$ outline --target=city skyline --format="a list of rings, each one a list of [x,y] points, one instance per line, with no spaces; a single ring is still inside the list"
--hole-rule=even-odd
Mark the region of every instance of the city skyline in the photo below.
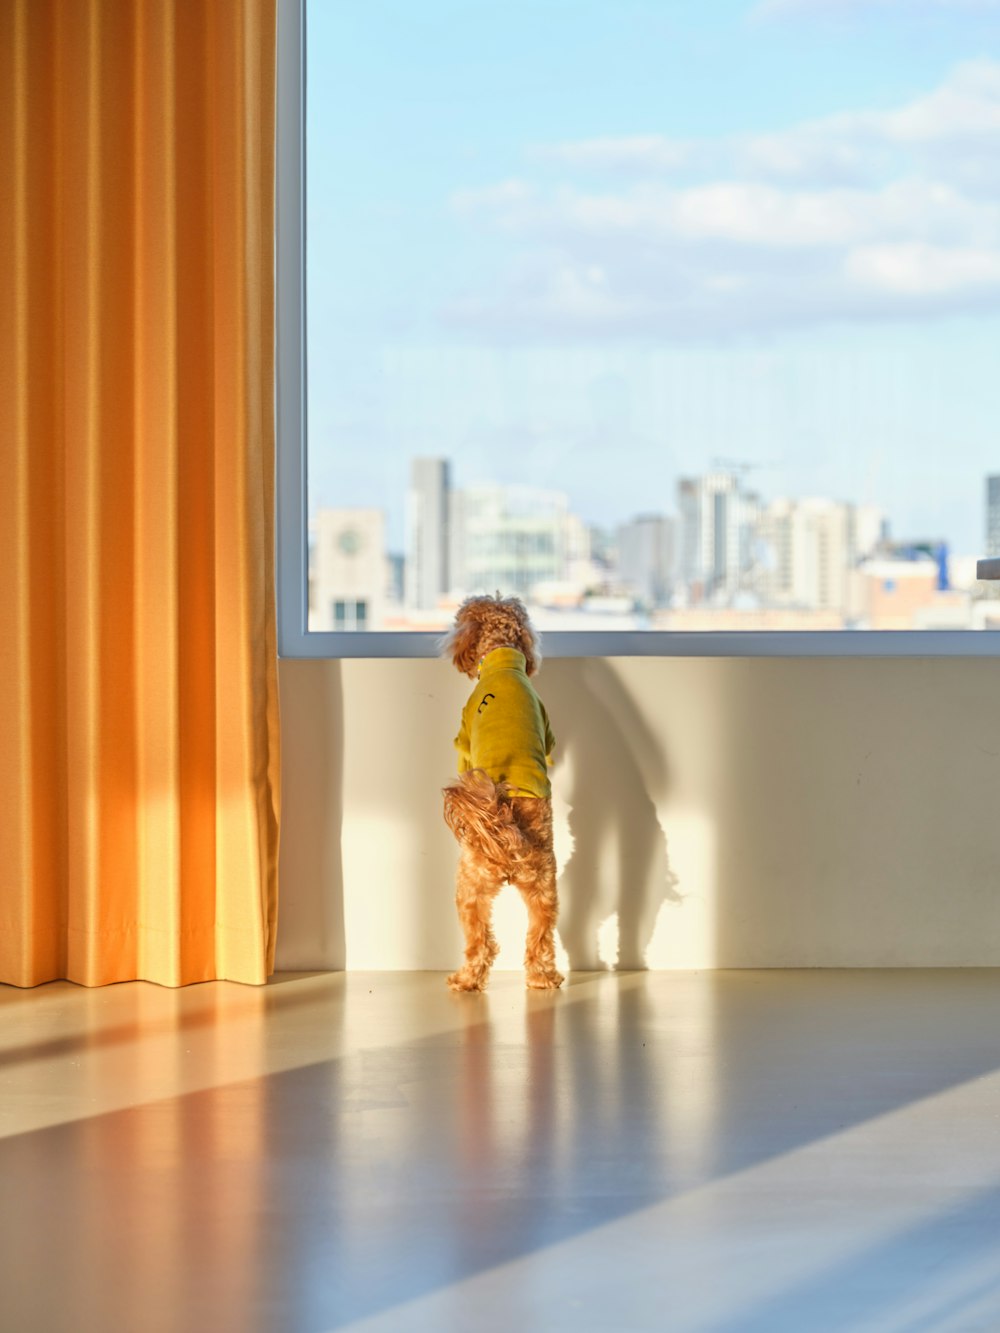
[[[706,471],[717,454],[756,460],[772,494],[849,495],[892,511],[901,530],[935,533],[972,555],[983,538],[979,482],[1000,456],[1000,385],[994,371],[1000,335],[1000,22],[995,7],[842,3],[720,3],[707,8],[634,0],[574,5],[514,1],[501,10],[449,0],[413,7],[389,0],[384,5],[311,5],[309,58],[320,63],[309,85],[309,225],[310,511],[331,503],[384,504],[392,543],[402,543],[403,493],[386,495],[386,479],[416,456],[448,455],[465,476],[567,489],[587,521],[607,526],[630,506],[628,488],[672,496],[679,476]]]
[[[492,477],[463,478],[453,459],[443,456],[413,457],[407,465],[432,464],[443,468],[448,479],[445,489],[452,493],[496,490],[555,491],[565,495],[568,510],[594,534],[610,538],[626,525],[642,519],[664,519],[676,522],[680,515],[679,493],[684,483],[714,476],[728,477],[754,493],[764,506],[826,504],[875,509],[884,515],[887,533],[900,542],[943,542],[954,557],[1000,553],[1000,463],[996,472],[979,476],[976,505],[979,515],[979,537],[972,551],[955,547],[941,531],[904,529],[885,506],[847,495],[770,493],[766,485],[757,479],[761,468],[750,460],[716,457],[706,472],[678,476],[669,508],[647,495],[646,502],[613,514],[607,523],[591,523],[574,502],[571,488],[538,488],[522,478],[504,482]],[[388,557],[403,558],[407,546],[405,523],[400,525],[400,534],[396,538],[388,521],[391,505],[384,501],[373,505],[352,505],[346,502],[318,504],[308,520],[313,523],[319,510],[377,510],[385,521],[385,552]],[[412,488],[403,486],[399,493],[398,508],[405,511]]]
[[[734,471],[716,471],[679,482],[676,514],[648,513],[631,516],[608,535],[586,527],[564,493],[516,485],[453,486],[449,458],[414,458],[409,476],[407,545],[404,554],[389,551],[383,510],[344,507],[320,510],[310,526],[310,628],[350,630],[442,628],[463,596],[492,591],[519,595],[545,617],[547,629],[594,623],[595,612],[605,628],[699,628],[725,619],[729,628],[935,628],[968,629],[994,627],[993,599],[976,583],[974,559],[953,555],[941,539],[927,534],[892,535],[890,516],[874,506],[814,497],[765,499]],[[989,529],[1000,531],[1000,476],[982,479]]]

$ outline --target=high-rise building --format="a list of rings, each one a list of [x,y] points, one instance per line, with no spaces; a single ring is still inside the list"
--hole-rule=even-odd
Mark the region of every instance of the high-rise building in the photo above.
[[[385,516],[379,509],[344,509],[318,510],[313,526],[310,629],[328,631],[379,629],[384,615],[388,582],[385,549]]]
[[[825,498],[775,499],[762,513],[758,527],[759,554],[755,584],[761,598],[767,605],[847,612],[850,595],[850,571],[877,548],[884,529],[882,514],[872,506],[857,506]]]
[[[572,537],[579,535],[569,512],[568,497],[563,493],[517,485],[481,484],[452,492],[450,564],[453,592],[459,595],[499,592],[527,597],[534,585],[566,579]]]
[[[630,587],[644,606],[654,608],[665,606],[669,601],[674,579],[675,535],[675,521],[663,514],[645,514],[636,516],[618,529],[618,574],[621,582]]]
[[[678,503],[680,519],[679,576],[693,600],[724,600],[744,588],[755,561],[755,531],[760,512],[760,500],[756,494],[744,490],[738,478],[730,472],[714,472],[698,478],[682,478],[678,483]]]
[[[409,609],[430,610],[436,607],[440,599],[449,589],[451,582],[449,567],[451,489],[450,484],[450,463],[445,458],[416,458],[411,461],[409,490],[407,495],[406,518],[405,604]]]
[[[991,475],[986,477],[986,555],[990,557],[1000,557],[1000,475]]]

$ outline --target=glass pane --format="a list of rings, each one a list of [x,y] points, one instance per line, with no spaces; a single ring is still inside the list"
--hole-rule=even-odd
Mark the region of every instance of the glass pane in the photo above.
[[[523,596],[541,629],[682,629],[980,628],[1000,620],[989,586],[975,581],[975,558],[1000,552],[1000,68],[995,7],[763,0],[696,5],[660,0],[309,0],[307,88],[310,629],[441,629],[465,594],[498,590]]]

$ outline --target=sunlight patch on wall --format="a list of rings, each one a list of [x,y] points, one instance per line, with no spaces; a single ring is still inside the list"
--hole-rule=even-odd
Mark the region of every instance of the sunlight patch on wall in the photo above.
[[[522,898],[516,889],[508,885],[503,888],[495,901],[493,917],[494,931],[500,950],[493,970],[510,971],[522,970],[527,928],[527,911]],[[570,970],[569,958],[556,930],[555,939],[556,968],[565,974]]]
[[[559,875],[573,855],[575,843],[569,821],[570,805],[554,783],[552,796],[553,810],[553,843]],[[565,975],[570,972],[570,960],[557,928],[555,935],[556,968]]]
[[[421,967],[419,948],[425,922],[420,918],[430,916],[441,921],[442,929],[438,932],[449,945],[454,914],[452,876],[441,875],[442,888],[433,905],[421,892],[422,867],[427,855],[428,838],[416,823],[392,815],[354,809],[345,820],[343,834],[345,881],[352,889],[344,894],[344,916],[347,968],[354,970],[389,970]]]
[[[520,893],[510,885],[503,887],[495,901],[493,917],[494,932],[500,947],[500,953],[494,965],[496,970],[522,970],[527,926],[527,911]]]
[[[613,912],[600,924],[597,934],[598,956],[602,964],[610,970],[614,970],[617,966],[619,957],[619,941],[620,937],[618,912]]]
[[[575,843],[570,825],[570,816],[571,810],[568,802],[561,794],[557,786],[554,786],[552,795],[553,817],[553,846],[560,874],[573,855]]]
[[[645,957],[646,966],[652,969],[689,969],[716,967],[717,841],[713,822],[700,810],[672,809],[665,822],[669,840],[670,864],[675,880],[676,898],[669,898],[660,906]]]

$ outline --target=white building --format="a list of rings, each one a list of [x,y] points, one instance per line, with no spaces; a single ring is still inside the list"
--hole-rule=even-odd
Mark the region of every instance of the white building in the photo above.
[[[661,514],[637,515],[618,529],[618,574],[621,582],[631,588],[644,606],[654,608],[666,605],[669,600],[674,581],[676,525],[673,519]]]
[[[877,547],[884,530],[883,514],[873,506],[859,506],[818,497],[799,499],[779,499],[770,503],[761,515],[758,527],[757,590],[765,604],[813,610],[832,610],[849,615],[851,596],[850,572]]]
[[[499,592],[527,597],[536,584],[565,581],[571,552],[580,554],[582,524],[572,521],[567,494],[517,485],[481,484],[452,492],[450,562],[452,593],[458,596]]]
[[[692,601],[725,601],[747,587],[754,566],[756,528],[760,513],[759,496],[744,490],[737,476],[728,472],[718,472],[695,478],[682,478],[678,483],[678,503],[680,520],[679,577]]]
[[[381,626],[387,603],[388,569],[385,551],[385,517],[381,509],[344,509],[319,510],[312,526],[311,599],[310,630],[375,630]]]

